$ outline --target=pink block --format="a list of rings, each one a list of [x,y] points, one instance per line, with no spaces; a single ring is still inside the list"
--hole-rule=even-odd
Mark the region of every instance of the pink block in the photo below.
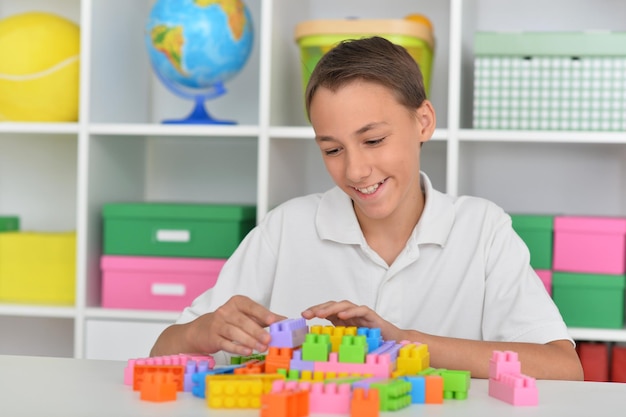
[[[626,218],[608,217],[587,217],[557,216],[554,220],[554,246],[553,267],[555,271],[620,275],[626,273]]]
[[[552,271],[550,270],[543,270],[537,269],[535,271],[543,283],[546,290],[551,297],[552,295]]]
[[[112,256],[106,255],[101,257],[102,281],[102,306],[108,308],[119,308],[178,311],[189,305],[196,297],[208,289],[213,287],[226,260],[219,259],[177,258],[118,256]]]
[[[365,363],[343,363],[339,362],[337,352],[331,352],[327,362],[314,362],[314,371],[324,372],[346,373],[350,375],[371,375],[375,377],[389,377],[394,368],[389,355],[385,354],[380,355],[374,354],[369,354],[366,356]]]
[[[351,388],[351,384],[341,384],[319,382],[312,383],[309,392],[310,412],[315,413],[348,414],[350,410]]]
[[[521,364],[519,361],[517,352],[511,351],[493,351],[489,364],[489,378],[498,380],[502,374],[521,374]]]
[[[534,378],[519,374],[502,374],[499,380],[489,378],[489,396],[493,397],[516,406],[529,406],[538,404],[538,392]]]

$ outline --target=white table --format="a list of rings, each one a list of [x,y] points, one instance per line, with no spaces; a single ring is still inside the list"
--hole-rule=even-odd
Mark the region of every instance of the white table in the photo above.
[[[17,356],[0,356],[0,416],[13,417],[26,416],[65,417],[182,416],[186,417],[203,416],[255,417],[260,415],[259,410],[221,410],[208,408],[204,400],[187,393],[179,393],[177,401],[165,403],[152,403],[139,400],[138,392],[123,384],[123,370],[126,362]],[[473,379],[467,400],[445,400],[443,405],[414,405],[400,411],[380,413],[384,417],[431,416],[473,416],[490,417],[527,416],[574,417],[579,416],[626,415],[626,384],[581,382],[537,381],[539,392],[539,405],[531,407],[516,407],[487,396],[488,381]]]

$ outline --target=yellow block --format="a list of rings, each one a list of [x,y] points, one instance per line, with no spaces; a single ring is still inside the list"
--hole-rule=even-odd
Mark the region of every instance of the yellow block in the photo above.
[[[74,232],[52,233],[17,232],[0,233],[0,301],[51,304],[73,304],[75,299],[75,282],[76,236]]]

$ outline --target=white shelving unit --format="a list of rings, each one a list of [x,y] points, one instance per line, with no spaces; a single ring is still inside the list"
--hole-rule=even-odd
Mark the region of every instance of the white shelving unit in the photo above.
[[[510,212],[612,215],[626,215],[626,132],[490,131],[472,130],[473,32],[484,30],[626,30],[626,3],[608,0],[450,0],[446,1],[370,0],[246,0],[255,24],[255,47],[245,69],[227,85],[228,94],[207,104],[214,116],[238,120],[237,126],[172,126],[159,123],[163,118],[182,117],[191,110],[191,103],[174,96],[153,77],[144,46],[143,31],[153,0],[0,0],[0,18],[31,10],[51,11],[71,19],[81,25],[81,89],[80,120],[76,123],[0,123],[0,214],[19,214],[23,230],[77,230],[76,305],[60,307],[0,303],[0,353],[8,353],[122,359],[146,356],[157,334],[177,317],[178,313],[102,309],[100,305],[101,206],[112,201],[164,201],[256,203],[260,219],[276,205],[292,197],[329,188],[332,184],[324,169],[302,106],[299,51],[293,39],[295,25],[302,20],[353,17],[369,18],[399,18],[411,13],[423,13],[433,21],[436,37],[431,99],[438,113],[438,128],[432,141],[424,147],[423,166],[437,188],[453,194],[472,194],[492,199]],[[572,335],[579,340],[626,341],[626,330],[572,329]]]

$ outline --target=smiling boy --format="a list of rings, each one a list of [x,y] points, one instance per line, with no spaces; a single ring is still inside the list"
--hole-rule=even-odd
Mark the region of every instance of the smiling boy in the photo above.
[[[165,330],[154,345],[151,355],[186,352],[250,354],[253,350],[266,351],[270,336],[263,328],[283,318],[301,316],[309,320],[329,320],[332,324],[380,328],[385,340],[409,340],[428,344],[433,367],[470,370],[473,377],[488,378],[488,364],[493,350],[517,350],[525,374],[546,379],[582,379],[582,369],[562,317],[530,265],[528,249],[512,229],[510,217],[493,203],[476,197],[452,197],[434,190],[426,174],[420,171],[421,145],[432,137],[436,124],[435,112],[425,94],[419,67],[404,49],[379,37],[343,42],[324,56],[311,75],[305,96],[307,109],[326,168],[337,186],[326,192],[293,199],[272,210],[241,244],[223,268],[216,286],[196,299],[175,324]]]

